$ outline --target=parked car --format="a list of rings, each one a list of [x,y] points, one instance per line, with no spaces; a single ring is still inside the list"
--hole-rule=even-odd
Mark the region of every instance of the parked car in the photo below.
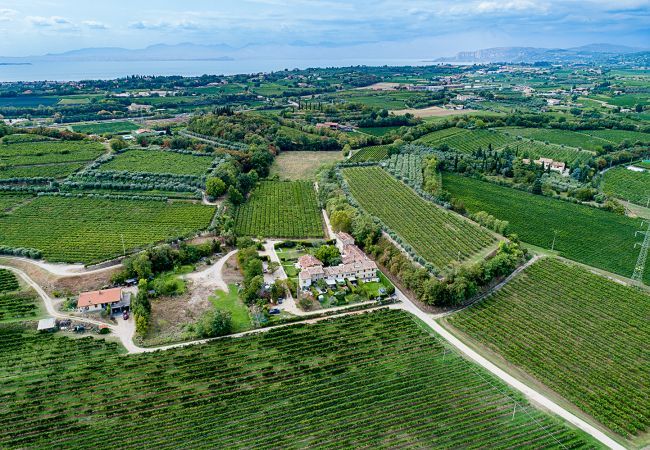
[[[122,315],[122,316],[124,320],[128,320],[129,318],[129,313],[128,311],[124,311]]]
[[[275,315],[280,314],[280,310],[277,308],[273,308],[269,310],[269,314]]]

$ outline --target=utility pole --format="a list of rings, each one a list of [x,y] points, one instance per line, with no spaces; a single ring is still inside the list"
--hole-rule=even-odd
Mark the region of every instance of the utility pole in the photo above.
[[[648,248],[650,247],[650,222],[648,222],[648,227],[646,231],[635,231],[635,237],[640,233],[644,235],[644,239],[642,243],[634,243],[634,249],[640,244],[641,249],[633,272],[632,279],[639,282],[642,282],[645,270],[645,265],[648,252]],[[645,221],[642,221],[641,227],[644,225]]]

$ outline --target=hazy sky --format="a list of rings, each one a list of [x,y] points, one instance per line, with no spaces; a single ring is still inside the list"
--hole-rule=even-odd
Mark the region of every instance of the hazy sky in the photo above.
[[[152,44],[189,42],[207,44],[226,44],[237,47],[249,44],[322,44],[344,46],[359,44],[385,48],[404,56],[437,56],[492,46],[570,46],[604,42],[650,47],[650,0],[461,0],[449,1],[427,0],[358,0],[354,1],[264,0],[128,0],[0,0],[0,56],[18,56],[56,52],[86,47],[116,47],[139,48]]]

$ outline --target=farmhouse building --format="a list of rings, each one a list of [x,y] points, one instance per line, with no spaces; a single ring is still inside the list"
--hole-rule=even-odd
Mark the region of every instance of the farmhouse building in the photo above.
[[[110,289],[94,291],[81,293],[78,298],[77,307],[80,311],[87,312],[100,312],[110,306],[111,313],[119,313],[125,310],[128,310],[130,306],[130,293],[124,291],[120,288],[114,288]]]
[[[330,267],[324,267],[321,261],[315,258],[311,259],[303,257],[299,260],[298,265],[302,269],[299,275],[299,284],[302,289],[307,289],[313,284],[322,279],[329,285],[334,285],[338,283],[343,283],[346,279],[353,282],[359,280],[366,282],[371,281],[378,281],[378,269],[376,263],[368,258],[354,243],[354,239],[348,233],[339,233],[337,236],[337,246],[341,252],[342,258],[342,264]],[[304,267],[302,264],[311,264]]]
[[[535,164],[543,166],[544,169],[548,169],[550,166],[550,170],[565,175],[566,170],[566,166],[565,162],[555,161],[549,158],[540,158],[534,161]],[[524,159],[521,161],[525,164],[530,164],[530,159]]]

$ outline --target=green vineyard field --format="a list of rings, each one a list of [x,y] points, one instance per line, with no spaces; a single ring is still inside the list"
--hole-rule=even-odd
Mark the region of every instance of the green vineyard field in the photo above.
[[[41,196],[9,213],[0,215],[0,245],[41,249],[46,259],[54,261],[93,263],[121,255],[126,251],[171,238],[195,232],[208,227],[214,213],[214,208],[187,202],[167,202],[87,198],[71,198],[55,196]]]
[[[320,238],[324,236],[323,220],[312,183],[300,181],[263,181],[255,188],[246,202],[237,208],[235,216],[235,229],[237,234],[247,236],[281,237],[292,238]]]
[[[45,140],[47,141],[25,142],[21,142],[5,144],[0,144],[0,163],[7,166],[45,164],[71,162],[90,161],[96,158],[106,150],[101,143],[90,141],[67,141]]]
[[[439,269],[443,268],[459,259],[463,261],[475,255],[488,246],[495,242],[495,238],[488,232],[452,212],[445,210],[422,198],[411,189],[379,167],[354,167],[345,169],[341,172],[349,186],[351,194],[365,211],[378,218],[411,246],[417,254]]]
[[[16,277],[12,272],[6,269],[0,269],[0,293],[3,293],[17,290],[19,287],[18,279]]]
[[[510,127],[501,129],[505,132],[513,136],[521,136],[525,138],[533,139],[538,141],[561,145],[593,151],[600,149],[604,144],[612,144],[608,140],[590,135],[585,132],[578,132],[566,130],[537,128],[524,128]]]
[[[165,151],[132,149],[117,155],[108,162],[101,165],[99,170],[110,170],[136,172],[159,173],[169,173],[183,175],[205,175],[210,167],[214,158],[207,156],[198,156]]]
[[[647,207],[647,203],[650,198],[650,172],[638,172],[629,170],[625,167],[616,167],[604,173],[601,188],[606,194],[626,200]]]
[[[461,200],[470,212],[485,211],[499,219],[509,221],[508,232],[516,233],[522,241],[547,249],[551,248],[555,237],[554,249],[567,258],[628,277],[632,275],[638,255],[638,248],[634,249],[636,231],[640,229],[640,221],[599,209],[536,195],[506,187],[448,173],[443,173],[443,188],[451,193],[454,198]],[[646,283],[650,281],[650,268],[646,268],[644,279]]]
[[[388,156],[388,147],[384,145],[380,145],[378,146],[372,146],[363,148],[358,150],[350,157],[348,161],[351,162],[380,161]]]
[[[480,148],[486,151],[491,144],[493,150],[497,150],[502,148],[513,141],[511,137],[505,134],[487,130],[473,130],[458,128],[449,128],[430,133],[415,141],[417,143],[432,146],[438,146],[445,144],[451,148],[464,153],[472,153]]]
[[[467,448],[600,448],[582,434],[535,408],[497,379],[442,346],[438,340],[422,330],[405,312],[387,310],[332,319],[318,324],[286,327],[255,335],[135,356],[118,355],[118,344],[93,338],[72,339],[52,334],[42,335],[16,327],[0,326],[0,398],[4,404],[0,418],[0,447],[5,449],[26,448],[52,449],[61,448],[125,449],[156,448]]]
[[[650,395],[647,382],[647,344],[650,339],[650,296],[636,289],[623,286],[575,265],[566,264],[552,258],[545,258],[529,267],[492,296],[450,318],[449,322],[529,373],[614,431],[627,436],[646,432],[650,426]]]

